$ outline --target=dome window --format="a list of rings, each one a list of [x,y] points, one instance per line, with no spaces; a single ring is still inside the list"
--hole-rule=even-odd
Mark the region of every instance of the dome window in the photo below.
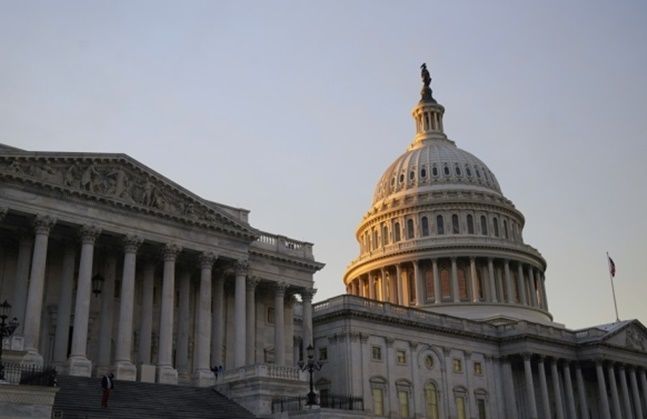
[[[409,179],[410,181],[414,180],[415,174],[414,170],[413,172],[412,170],[409,174]]]
[[[452,217],[452,233],[455,234],[459,234],[460,232],[459,223],[459,219],[457,214],[453,214]]]
[[[468,214],[467,217],[467,226],[468,234],[474,234],[474,225],[473,216],[470,214]]]
[[[432,169],[432,172],[433,176],[438,176],[438,172],[437,167],[434,166]]]
[[[480,172],[478,168],[474,169],[476,170],[476,174],[478,178],[481,178],[481,176]]]
[[[404,174],[401,174],[399,178],[399,182],[402,183],[404,182],[404,176],[405,178]]]
[[[428,236],[429,234],[429,226],[428,219],[425,215],[421,218],[421,222],[422,236]]]
[[[443,235],[444,233],[444,224],[443,217],[442,215],[438,215],[437,218],[437,232],[439,235]]]
[[[400,226],[399,222],[395,222],[394,225],[393,230],[394,238],[394,242],[399,242],[401,239]]]
[[[413,239],[414,237],[414,225],[413,220],[409,219],[408,221],[407,219],[407,239]]]
[[[468,177],[471,177],[472,175],[471,168],[470,170],[469,166],[466,166],[466,173]]]
[[[508,226],[507,220],[505,220],[503,221],[504,235],[505,239],[509,239]]]
[[[450,175],[450,171],[448,166],[444,166],[444,174],[448,176]]]
[[[396,178],[394,176],[391,180],[391,187],[394,187],[396,182]]]
[[[484,235],[488,235],[488,231],[487,220],[485,216],[481,216],[480,218],[481,224],[481,234]]]
[[[493,230],[495,237],[499,237],[499,227],[498,218],[496,217],[494,217],[493,222]]]
[[[388,244],[388,229],[386,225],[383,225],[382,228],[382,245],[385,246]]]
[[[422,168],[420,172],[420,177],[422,178],[426,178],[427,172],[426,174],[426,169],[424,168]]]
[[[455,172],[457,176],[461,176],[462,174],[461,175],[461,170],[459,166],[457,166],[459,165],[455,166]]]

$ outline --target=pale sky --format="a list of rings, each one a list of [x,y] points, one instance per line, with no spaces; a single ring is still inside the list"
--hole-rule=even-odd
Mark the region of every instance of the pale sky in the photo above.
[[[300,1],[14,1],[0,0],[0,142],[29,150],[124,152],[206,199],[250,209],[253,227],[315,243],[315,256],[327,266],[315,276],[318,301],[344,292],[342,278],[346,265],[359,254],[353,232],[371,203],[373,189],[384,170],[404,151],[415,133],[410,111],[420,97],[419,65],[428,62],[435,98],[446,107],[445,131],[458,145],[483,160],[496,175],[504,193],[526,217],[524,239],[546,257],[548,302],[556,320],[574,329],[615,320],[605,253],[608,249],[617,264],[616,289],[621,319],[636,318],[647,324],[647,278],[643,269],[647,255],[647,1],[494,2]]]

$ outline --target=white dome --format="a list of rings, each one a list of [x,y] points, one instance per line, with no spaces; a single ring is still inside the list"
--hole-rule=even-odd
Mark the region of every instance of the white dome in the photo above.
[[[394,198],[413,193],[427,192],[437,190],[473,190],[485,192],[494,192],[501,195],[501,189],[494,175],[482,161],[470,153],[459,148],[452,141],[445,139],[433,139],[412,144],[409,150],[396,159],[386,170],[375,188],[373,203],[375,205],[386,199]]]

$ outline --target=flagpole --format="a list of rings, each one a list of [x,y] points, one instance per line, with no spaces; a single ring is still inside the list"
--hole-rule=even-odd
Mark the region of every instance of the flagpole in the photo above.
[[[606,252],[608,267],[609,275],[612,289],[613,299],[615,310],[616,318],[616,322],[619,322],[618,308],[617,305],[615,289],[614,285],[613,276],[611,270],[611,265],[610,258],[608,252]]]

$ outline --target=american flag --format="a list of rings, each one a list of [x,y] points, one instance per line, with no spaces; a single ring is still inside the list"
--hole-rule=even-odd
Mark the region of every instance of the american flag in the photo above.
[[[616,269],[614,261],[608,256],[609,270],[612,277],[615,277]]]

